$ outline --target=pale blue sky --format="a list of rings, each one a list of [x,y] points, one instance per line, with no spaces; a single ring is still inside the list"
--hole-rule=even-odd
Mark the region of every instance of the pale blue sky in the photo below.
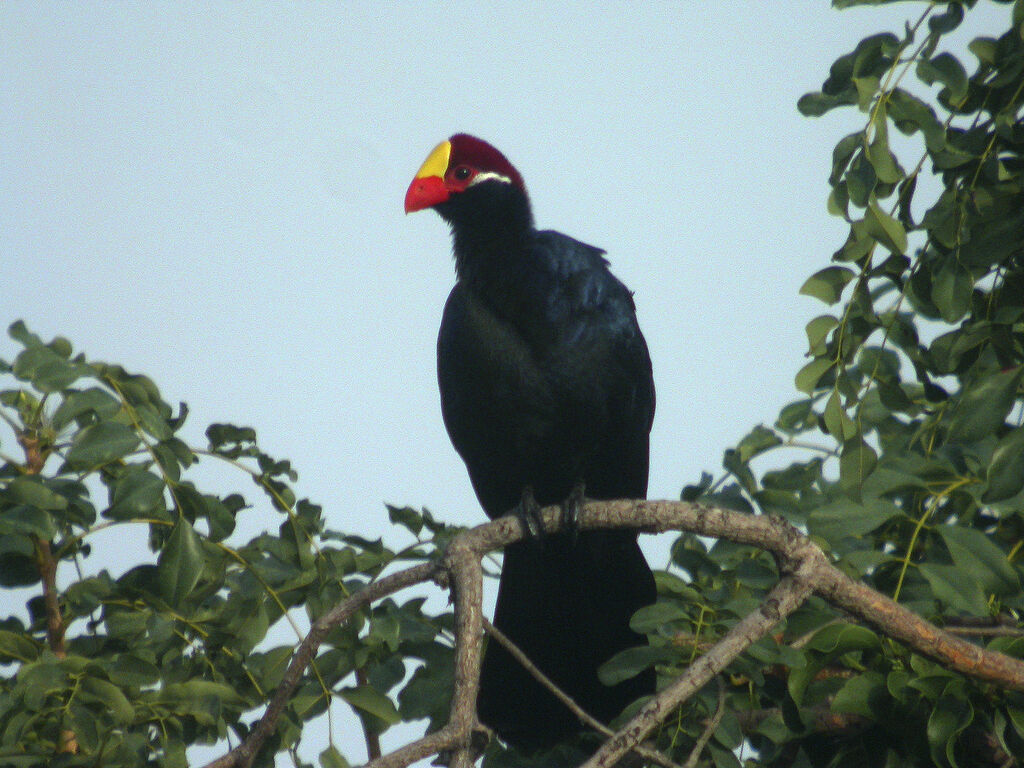
[[[718,472],[722,451],[798,396],[792,382],[805,348],[804,323],[824,308],[796,291],[842,242],[846,227],[824,210],[833,144],[864,122],[853,109],[813,121],[797,114],[796,99],[820,86],[832,61],[871,31],[901,31],[922,3],[837,12],[821,1],[561,5],[522,1],[513,3],[253,4],[131,3],[0,3],[0,328],[20,317],[42,336],[65,335],[87,354],[152,376],[169,402],[188,401],[192,414],[185,435],[198,444],[210,420],[256,426],[265,450],[291,459],[300,473],[299,493],[323,504],[332,527],[374,537],[387,527],[382,502],[427,506],[443,518],[468,525],[484,519],[441,422],[435,375],[435,336],[453,272],[447,228],[432,211],[404,217],[403,192],[429,149],[455,131],[471,132],[497,145],[523,173],[539,224],[607,249],[615,273],[633,290],[654,366],[658,403],[652,442],[650,496],[673,497],[703,470]],[[1001,32],[1009,6],[987,3],[964,36]],[[257,498],[244,477],[214,473],[210,482]],[[254,528],[278,525],[269,511],[251,516]],[[350,760],[362,760],[361,740],[343,742]],[[655,565],[664,564],[664,546],[646,542]],[[12,358],[16,347],[3,337],[0,357]]]

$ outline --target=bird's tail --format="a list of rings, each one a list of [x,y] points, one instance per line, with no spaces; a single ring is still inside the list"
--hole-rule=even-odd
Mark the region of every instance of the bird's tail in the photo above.
[[[616,653],[646,641],[628,627],[631,616],[639,608],[655,601],[654,579],[632,531],[585,531],[573,542],[567,535],[556,535],[537,542],[521,542],[506,548],[494,623],[532,662],[586,711],[606,724],[636,697],[653,692],[655,683],[653,669],[611,687],[601,684],[596,669]],[[583,728],[577,718],[518,663],[503,647],[491,640],[484,657],[478,706],[480,718],[507,742],[527,752],[549,747]]]

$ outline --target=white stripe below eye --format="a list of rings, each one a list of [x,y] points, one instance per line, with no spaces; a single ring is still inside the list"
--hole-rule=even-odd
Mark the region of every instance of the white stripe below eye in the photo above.
[[[468,186],[472,186],[483,181],[490,180],[497,180],[503,183],[511,184],[511,179],[508,177],[495,172],[483,172],[477,174],[470,182]]]

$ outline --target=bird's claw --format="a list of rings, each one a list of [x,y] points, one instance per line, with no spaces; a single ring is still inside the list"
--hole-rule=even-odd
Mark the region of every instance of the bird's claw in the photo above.
[[[513,511],[522,526],[524,540],[528,540],[536,543],[540,541],[545,533],[541,516],[541,509],[535,498],[532,486],[525,486],[522,492],[520,500]]]
[[[576,481],[569,495],[562,504],[560,519],[561,529],[567,536],[571,542],[575,543],[579,535],[579,514],[585,503],[585,484],[581,481]]]

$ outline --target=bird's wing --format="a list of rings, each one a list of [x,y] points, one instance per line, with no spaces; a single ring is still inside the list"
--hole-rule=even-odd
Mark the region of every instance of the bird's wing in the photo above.
[[[540,323],[556,336],[552,346],[561,354],[582,354],[603,357],[615,370],[625,387],[629,402],[618,404],[629,412],[623,417],[640,422],[649,431],[653,421],[655,398],[651,363],[646,343],[638,325],[632,293],[610,272],[604,251],[555,231],[546,230],[535,233],[533,256],[537,303],[544,308]]]

